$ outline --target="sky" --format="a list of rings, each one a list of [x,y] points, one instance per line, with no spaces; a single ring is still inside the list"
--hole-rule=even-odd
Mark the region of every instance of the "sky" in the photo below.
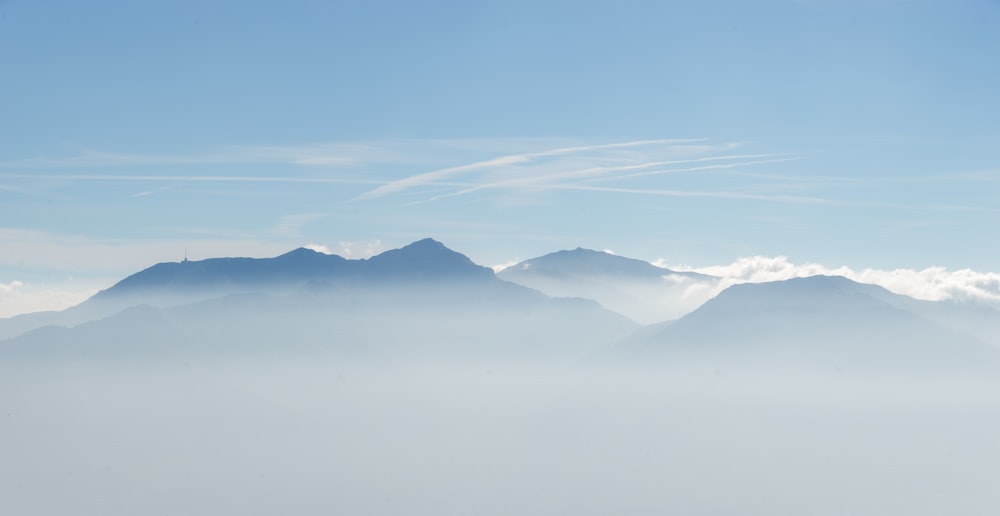
[[[274,256],[303,245],[357,259],[430,236],[490,267],[580,246],[690,269],[718,271],[754,261],[917,276],[929,270],[985,282],[1000,296],[1000,95],[1000,27],[1000,2],[993,0],[919,1],[897,0],[770,0],[663,2],[458,2],[48,1],[0,0],[0,316],[68,306],[156,262],[224,256]]]

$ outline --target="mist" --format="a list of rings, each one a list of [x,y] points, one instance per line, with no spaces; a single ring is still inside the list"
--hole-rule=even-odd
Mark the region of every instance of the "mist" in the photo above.
[[[886,515],[995,514],[1000,499],[991,478],[1000,466],[1000,378],[995,333],[996,312],[988,308],[920,301],[839,277],[820,276],[730,287],[678,320],[643,326],[613,309],[617,285],[634,286],[645,276],[654,292],[663,293],[661,270],[588,252],[568,254],[624,266],[574,271],[580,285],[593,287],[598,299],[555,297],[505,280],[429,238],[366,260],[347,260],[300,249],[272,259],[221,259],[153,265],[70,310],[5,320],[10,338],[0,341],[0,514],[34,515],[483,514]],[[663,308],[658,297],[648,295],[646,310]]]
[[[1000,429],[1000,386],[993,377],[952,374],[818,374],[805,370],[731,370],[667,365],[609,365],[477,360],[382,363],[314,358],[273,360],[239,359],[202,363],[17,362],[0,365],[0,457],[0,512],[7,514],[498,514],[992,514],[1000,501],[992,479],[1000,463],[995,437]]]

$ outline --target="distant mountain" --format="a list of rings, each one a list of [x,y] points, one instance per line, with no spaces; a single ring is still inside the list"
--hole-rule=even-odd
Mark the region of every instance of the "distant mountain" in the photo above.
[[[310,283],[344,284],[371,281],[469,280],[474,279],[485,280],[492,276],[490,269],[477,265],[465,256],[449,249],[441,243],[428,238],[413,243],[402,248],[388,251],[368,259],[352,260],[303,248],[299,248],[274,258],[216,258],[193,262],[189,261],[158,264],[130,276],[94,296],[93,300],[102,301],[125,296],[148,296],[159,294],[170,296],[200,296],[203,292],[212,294],[241,292],[275,288],[284,289]]]
[[[128,277],[83,304],[92,307],[130,307],[113,316],[96,318],[72,328],[41,328],[2,343],[3,352],[24,356],[42,355],[125,357],[131,356],[255,352],[281,353],[350,351],[387,356],[457,356],[519,352],[521,356],[578,355],[593,352],[634,331],[636,324],[587,300],[550,298],[540,292],[498,279],[490,268],[482,267],[437,241],[425,239],[365,260],[350,260],[301,249],[270,259],[226,258],[156,265]]]
[[[881,287],[871,286],[868,293],[873,297],[895,307],[918,315],[936,324],[956,332],[969,334],[1000,349],[1000,311],[995,306],[984,302],[972,300],[946,300],[936,301],[920,300],[905,296],[895,294]]]
[[[958,365],[996,364],[997,350],[970,335],[953,331],[900,307],[910,305],[912,300],[892,293],[881,287],[862,284],[837,276],[815,276],[765,283],[735,285],[728,288],[693,312],[675,321],[642,328],[618,349],[625,354],[649,359],[706,360],[753,363],[807,362],[826,367],[895,367],[918,368]]]
[[[524,261],[498,272],[500,278],[539,290],[554,297],[578,297],[596,300],[603,306],[644,324],[659,322],[674,319],[694,309],[712,296],[717,278],[696,273],[675,271],[655,266],[647,262],[583,248],[560,251]]]
[[[351,260],[305,248],[299,248],[274,258],[214,258],[196,261],[169,262],[159,263],[129,276],[77,306],[62,311],[27,314],[0,320],[0,339],[9,338],[46,325],[73,326],[112,315],[128,307],[144,304],[165,307],[186,304],[235,293],[268,292],[274,294],[286,294],[308,287],[354,284],[443,280],[486,280],[494,275],[490,269],[475,264],[465,256],[449,249],[439,242],[428,238],[368,259]]]

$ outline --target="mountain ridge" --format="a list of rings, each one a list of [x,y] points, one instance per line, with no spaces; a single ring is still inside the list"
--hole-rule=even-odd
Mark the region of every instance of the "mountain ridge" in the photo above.
[[[658,359],[669,357],[736,360],[755,360],[766,357],[778,360],[805,361],[840,366],[900,365],[926,367],[950,364],[996,363],[996,350],[974,336],[954,331],[892,303],[904,304],[910,298],[892,293],[880,286],[860,283],[840,276],[818,275],[763,283],[744,283],[731,286],[694,311],[677,320],[644,327],[619,346],[618,350],[628,354]]]
[[[107,312],[79,322],[74,328],[37,328],[5,342],[6,347],[30,355],[38,350],[53,349],[71,357],[86,349],[103,356],[132,355],[145,348],[162,354],[218,352],[335,351],[366,341],[371,351],[390,355],[507,353],[509,347],[531,355],[589,353],[633,331],[636,324],[590,300],[552,298],[532,289],[499,279],[491,270],[429,238],[365,259],[351,260],[299,248],[274,258],[216,258],[192,262],[169,262],[152,266],[129,276],[81,305],[76,310],[107,308]]]
[[[596,300],[604,306],[644,325],[678,318],[712,297],[719,278],[692,272],[679,272],[657,266],[645,261],[579,247],[572,250],[563,250],[526,260],[497,272],[500,278],[532,288],[554,297],[580,297]]]

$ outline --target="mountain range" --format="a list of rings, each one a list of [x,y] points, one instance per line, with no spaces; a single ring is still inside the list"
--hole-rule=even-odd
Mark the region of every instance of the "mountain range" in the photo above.
[[[677,318],[709,299],[715,292],[719,278],[691,272],[678,272],[655,266],[645,261],[623,257],[604,252],[578,248],[574,250],[564,250],[521,262],[500,271],[498,276],[509,281],[530,287],[554,297],[578,297],[598,300],[603,306],[625,315],[642,324],[649,324]]]
[[[7,341],[2,348],[17,355],[59,355],[113,357],[204,353],[290,353],[309,352],[364,353],[388,357],[451,355],[467,356],[516,354],[520,356],[591,353],[635,330],[636,323],[589,300],[548,297],[538,291],[498,279],[491,269],[476,264],[434,240],[426,239],[367,259],[354,261],[301,248],[271,259],[226,258],[158,264],[127,277],[78,306],[62,312],[45,314],[50,322]],[[74,324],[58,324],[71,319]]]
[[[840,277],[819,276],[767,283],[733,285],[712,298],[720,283],[715,277],[660,268],[646,262],[585,249],[559,251],[494,272],[434,240],[426,239],[366,259],[354,260],[301,248],[273,258],[219,258],[157,264],[127,277],[78,306],[59,312],[28,314],[0,321],[0,353],[10,356],[112,358],[247,353],[334,353],[395,359],[440,356],[576,357],[600,356],[631,357],[647,361],[696,359],[779,362],[785,360],[819,363],[840,367],[868,366],[913,367],[993,363],[1000,341],[1000,311],[984,305],[921,301]],[[694,301],[701,305],[689,313],[678,308]]]

